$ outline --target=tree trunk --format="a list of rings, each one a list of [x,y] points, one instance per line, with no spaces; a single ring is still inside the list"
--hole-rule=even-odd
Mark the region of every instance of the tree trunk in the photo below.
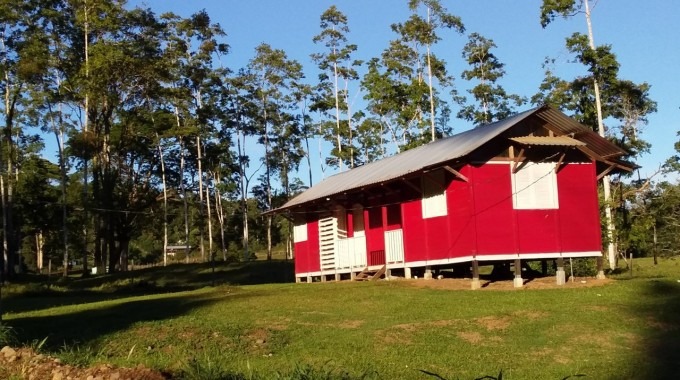
[[[36,268],[38,269],[39,273],[42,273],[43,263],[43,250],[44,244],[43,235],[41,230],[37,230],[35,234],[36,246]]]
[[[205,188],[206,193],[205,195],[207,211],[208,235],[208,246],[209,250],[208,251],[210,256],[209,257],[210,261],[214,261],[213,247],[212,228],[212,220],[210,199],[209,186],[209,180],[206,184],[206,190]]]
[[[342,171],[343,162],[342,157],[341,131],[340,120],[339,98],[338,81],[338,77],[337,62],[333,62],[334,74],[334,91],[336,114],[336,134],[338,154],[338,166],[340,171]],[[334,47],[333,52],[335,56],[336,51]]]
[[[224,214],[222,205],[221,200],[221,195],[216,185],[214,195],[215,193],[215,204],[216,212],[220,226],[220,232],[222,253],[223,261],[226,261],[226,244],[225,239],[224,218]],[[219,173],[215,173],[215,180],[218,185],[220,182],[220,178]]]
[[[179,141],[181,150],[180,157],[180,187],[183,198],[184,213],[185,247],[185,261],[188,265],[189,261],[189,255],[190,251],[189,246],[189,212],[187,195],[186,190],[184,183],[185,159],[184,146],[183,141],[180,137]]]
[[[428,82],[430,102],[430,107],[431,137],[431,141],[435,141],[436,137],[435,130],[435,120],[434,97],[432,79],[431,57],[430,46],[429,42],[426,46],[427,54],[428,78]],[[428,25],[430,22],[430,9],[428,6],[427,11],[428,13],[427,18]]]
[[[156,134],[158,141],[158,149],[160,158],[161,168],[162,185],[163,195],[163,261],[163,265],[167,267],[167,258],[168,236],[168,209],[167,194],[166,177],[164,159],[164,155],[163,151],[160,137]]]
[[[609,175],[602,177],[603,185],[605,214],[607,227],[606,230],[608,241],[607,252],[608,250],[608,258],[610,269],[614,270],[617,266],[617,251],[615,243],[615,227],[612,214],[611,203],[611,188]],[[596,106],[598,125],[598,133],[601,137],[605,137],[605,133],[603,121],[602,109],[599,85],[597,78],[593,77],[593,82]],[[590,49],[595,50],[595,46],[591,18],[591,14],[589,6],[589,0],[584,0],[585,11],[589,40]]]
[[[196,136],[198,171],[199,193],[199,223],[200,239],[200,248],[201,258],[202,262],[205,262],[204,235],[204,206],[203,183],[202,160],[202,154],[200,136]]]

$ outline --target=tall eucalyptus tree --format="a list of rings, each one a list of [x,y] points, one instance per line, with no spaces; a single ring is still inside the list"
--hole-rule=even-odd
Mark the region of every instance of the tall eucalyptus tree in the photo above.
[[[471,68],[462,72],[462,78],[469,81],[479,81],[474,87],[468,90],[476,103],[464,106],[458,113],[458,117],[472,122],[476,124],[484,124],[504,119],[511,115],[514,111],[515,107],[523,104],[526,100],[518,95],[507,93],[497,82],[505,75],[504,66],[491,50],[496,47],[495,43],[477,33],[471,33],[468,38],[468,43],[464,46],[462,56]]]
[[[347,43],[347,35],[350,31],[346,15],[339,10],[333,5],[323,12],[320,18],[320,24],[321,32],[313,38],[313,42],[323,44],[327,51],[312,54],[312,59],[320,69],[317,99],[312,109],[323,114],[334,113],[334,128],[324,128],[328,121],[321,123],[320,133],[329,141],[334,141],[335,147],[331,155],[335,156],[335,160],[331,160],[332,165],[342,169],[344,162],[350,168],[354,166],[351,115],[351,107],[349,99],[349,83],[359,78],[356,68],[362,62],[352,59],[352,55],[357,49],[357,45]],[[339,83],[341,79],[345,83],[342,89]],[[345,114],[344,118],[340,116],[343,112]]]
[[[636,131],[639,125],[646,122],[646,115],[656,110],[656,105],[648,96],[649,85],[645,83],[638,85],[628,81],[623,81],[618,78],[619,64],[609,45],[595,46],[591,17],[592,0],[543,0],[541,8],[540,19],[541,24],[544,28],[560,16],[566,18],[581,13],[585,15],[587,35],[576,33],[567,38],[567,48],[588,71],[590,75],[579,77],[570,82],[559,79],[549,68],[541,88],[543,95],[534,96],[533,102],[549,102],[559,99],[564,103],[559,107],[573,110],[584,124],[592,126],[601,136],[608,137],[605,121],[609,116],[622,121],[623,125],[620,131],[628,133],[627,140],[635,139],[632,145],[636,145],[644,151],[645,143],[640,142]],[[615,270],[617,263],[616,230],[612,207],[613,203],[610,177],[606,174],[603,178],[604,207],[606,224],[606,236],[609,267]],[[597,276],[604,276],[601,271]]]
[[[266,195],[265,210],[271,210],[273,203],[272,175],[278,173],[280,181],[286,195],[290,195],[290,174],[298,165],[304,154],[301,148],[301,135],[299,131],[299,123],[293,112],[297,106],[294,94],[295,84],[303,78],[302,67],[297,61],[290,60],[284,51],[279,49],[273,49],[269,44],[261,44],[256,49],[256,56],[249,62],[248,69],[252,74],[250,78],[255,81],[251,83],[256,95],[253,99],[261,111],[257,118],[259,141],[264,146],[264,153],[263,160],[266,171],[262,177],[262,186]],[[266,217],[267,223],[267,258],[272,259],[272,217],[269,213]]]

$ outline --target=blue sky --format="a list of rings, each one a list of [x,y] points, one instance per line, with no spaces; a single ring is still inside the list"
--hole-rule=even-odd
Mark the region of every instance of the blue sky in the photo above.
[[[289,57],[302,63],[310,82],[315,81],[315,67],[308,55],[322,49],[311,41],[319,31],[319,15],[332,4],[347,15],[351,32],[348,39],[358,47],[356,58],[367,60],[380,54],[394,37],[389,25],[408,18],[407,0],[160,0],[132,0],[130,6],[148,7],[158,14],[172,12],[186,16],[205,8],[215,23],[219,23],[227,33],[226,41],[231,47],[231,53],[224,58],[223,64],[232,69],[242,68],[254,54],[254,47],[263,42],[286,51]],[[673,145],[679,139],[676,134],[680,127],[680,76],[677,72],[680,60],[680,37],[676,24],[680,17],[680,1],[672,0],[599,0],[593,10],[593,24],[596,44],[611,44],[621,66],[620,77],[637,83],[646,82],[652,85],[650,95],[658,104],[658,112],[649,117],[649,124],[643,129],[643,137],[652,144],[652,151],[637,162],[643,167],[639,173],[643,178],[656,171],[660,164],[675,153]],[[441,0],[451,13],[460,16],[468,32],[477,32],[494,41],[498,47],[494,52],[505,65],[506,76],[501,83],[507,91],[530,97],[536,92],[544,73],[541,66],[546,56],[557,58],[556,73],[565,78],[583,70],[577,64],[569,63],[563,40],[574,32],[586,32],[585,17],[580,14],[568,20],[558,19],[545,29],[541,28],[539,20],[540,0]],[[443,40],[432,50],[448,63],[449,72],[457,76],[466,68],[460,55],[467,37],[451,33],[442,33]],[[455,134],[473,127],[463,120],[451,119]],[[469,84],[457,78],[460,92]]]

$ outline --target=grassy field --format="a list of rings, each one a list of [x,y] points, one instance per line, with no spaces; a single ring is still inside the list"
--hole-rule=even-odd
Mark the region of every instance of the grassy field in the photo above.
[[[20,345],[33,346],[79,366],[105,362],[123,366],[145,365],[188,378],[229,378],[226,374],[241,374],[246,378],[266,378],[312,371],[327,379],[347,373],[351,377],[415,379],[433,378],[420,371],[427,371],[448,379],[473,379],[503,371],[503,379],[560,379],[581,374],[593,379],[656,379],[680,377],[680,259],[662,259],[656,267],[647,259],[636,260],[632,278],[628,273],[616,274],[608,285],[585,288],[497,291],[492,290],[456,291],[415,287],[408,281],[356,282],[293,284],[291,263],[281,262],[219,265],[213,275],[208,265],[181,265],[92,278],[54,281],[47,287],[17,283],[3,289],[3,320],[11,327]]]

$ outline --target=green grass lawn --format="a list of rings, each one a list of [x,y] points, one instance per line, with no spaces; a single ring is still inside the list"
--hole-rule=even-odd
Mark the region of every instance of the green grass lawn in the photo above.
[[[407,281],[356,282],[293,284],[291,263],[280,262],[219,265],[214,276],[208,265],[180,265],[116,275],[52,282],[51,289],[19,284],[3,289],[3,317],[21,344],[39,346],[41,350],[82,366],[102,362],[125,366],[145,365],[179,374],[211,368],[221,374],[234,373],[266,378],[311,368],[318,373],[382,378],[431,379],[419,370],[429,371],[448,379],[471,379],[503,372],[503,379],[557,379],[583,374],[592,379],[656,379],[680,377],[680,259],[662,259],[656,267],[647,259],[635,260],[632,279],[627,272],[612,276],[616,281],[597,287],[535,290],[492,291],[454,291],[414,287]]]

